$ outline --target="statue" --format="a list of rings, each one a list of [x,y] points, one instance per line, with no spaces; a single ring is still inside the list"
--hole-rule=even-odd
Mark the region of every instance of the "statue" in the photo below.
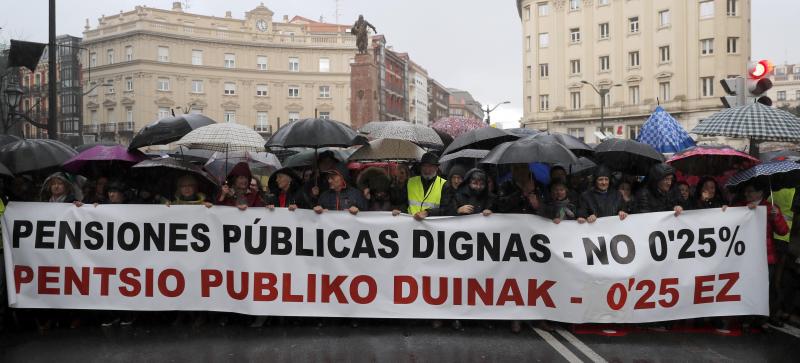
[[[363,15],[359,15],[359,17],[351,29],[351,33],[356,36],[357,40],[357,45],[359,54],[368,54],[368,28],[370,28],[377,33],[377,31],[375,27],[364,19]]]

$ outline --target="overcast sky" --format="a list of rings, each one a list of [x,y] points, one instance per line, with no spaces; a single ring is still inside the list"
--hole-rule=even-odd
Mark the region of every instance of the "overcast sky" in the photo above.
[[[361,13],[386,36],[389,44],[399,51],[408,52],[415,61],[427,69],[430,75],[448,87],[464,89],[472,93],[482,103],[494,104],[508,100],[511,104],[502,106],[492,114],[493,121],[502,121],[506,127],[517,127],[517,122],[522,115],[522,80],[521,28],[514,0],[409,0],[401,1],[361,0],[339,0],[340,23],[351,24]],[[795,38],[800,34],[800,0],[752,0],[757,6],[752,10],[753,58],[770,58],[776,63],[800,63],[800,49]],[[98,17],[131,10],[137,5],[170,9],[172,0],[115,0],[109,1],[87,0],[62,0],[57,2],[57,33],[82,36],[85,19],[89,18],[92,27],[96,27]],[[8,1],[3,1],[0,38],[8,38],[47,42],[47,0],[28,0],[12,6]],[[336,0],[272,0],[263,2],[275,13],[275,20],[280,21],[283,15],[299,15],[314,19],[323,16],[326,21],[335,22]],[[205,15],[224,16],[226,10],[232,10],[234,18],[244,18],[244,12],[257,7],[260,1],[230,0],[226,1],[190,0],[188,11]]]

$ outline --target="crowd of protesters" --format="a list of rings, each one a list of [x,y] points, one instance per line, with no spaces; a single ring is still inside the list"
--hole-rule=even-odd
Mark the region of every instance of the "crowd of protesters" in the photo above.
[[[724,210],[730,206],[766,207],[768,224],[766,240],[770,281],[770,324],[780,325],[786,322],[800,324],[800,224],[796,223],[800,197],[793,189],[771,192],[769,185],[754,183],[732,190],[721,187],[716,178],[704,177],[695,186],[677,180],[674,169],[667,164],[653,164],[648,175],[641,177],[614,172],[605,164],[583,174],[569,174],[563,167],[553,166],[545,183],[536,179],[527,164],[502,166],[466,165],[455,163],[441,166],[435,153],[426,153],[418,164],[380,163],[362,169],[353,169],[329,151],[319,153],[315,167],[285,168],[274,171],[264,186],[245,163],[236,164],[221,187],[209,188],[198,175],[189,173],[167,181],[168,185],[150,185],[125,171],[87,178],[56,172],[39,181],[29,176],[20,176],[2,186],[3,204],[12,201],[33,201],[55,203],[72,203],[77,207],[88,208],[104,204],[134,204],[193,205],[209,208],[232,207],[244,210],[251,208],[309,209],[319,213],[330,211],[347,211],[352,214],[378,211],[409,215],[418,220],[438,216],[510,213],[537,215],[558,224],[563,222],[592,223],[605,216],[624,220],[631,214],[670,211],[677,217],[686,210],[709,209]],[[133,324],[136,314],[110,312],[92,316],[86,313],[52,311],[45,313],[27,311],[40,329],[49,329],[54,322],[69,321],[69,326],[98,321],[104,325]],[[170,317],[176,322],[189,319],[194,324],[203,324],[211,317],[223,324],[228,322],[228,314],[184,313]],[[254,325],[264,325],[264,317],[256,317]],[[512,331],[520,331],[520,322],[512,322]],[[720,329],[725,328],[729,320],[719,319]],[[461,328],[460,321],[452,321],[454,328]],[[541,327],[548,328],[548,323],[538,322]]]

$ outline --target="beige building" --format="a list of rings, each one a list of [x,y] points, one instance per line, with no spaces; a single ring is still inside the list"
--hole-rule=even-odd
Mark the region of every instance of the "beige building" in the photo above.
[[[780,65],[776,65],[770,77],[773,83],[773,87],[767,92],[768,96],[773,100],[773,104],[778,107],[792,107],[790,108],[800,107],[800,64],[784,64]]]
[[[234,122],[252,127],[266,136],[281,125],[293,120],[318,116],[349,122],[350,86],[350,65],[356,53],[355,38],[349,34],[349,26],[323,23],[300,17],[290,19],[284,15],[282,22],[273,21],[273,13],[263,4],[246,13],[244,19],[234,19],[229,11],[223,18],[183,12],[180,2],[174,2],[171,11],[138,6],[134,10],[100,18],[97,28],[90,28],[88,18],[82,46],[88,49],[83,58],[84,72],[91,72],[92,84],[108,84],[84,97],[84,134],[98,135],[98,139],[126,142],[134,132],[149,123],[175,113],[202,113],[219,122]]]
[[[601,102],[599,92],[605,93],[604,132],[627,138],[637,138],[642,124],[659,103],[690,131],[699,121],[722,108],[719,97],[725,95],[719,81],[730,76],[743,75],[750,56],[751,43],[750,28],[751,0],[516,0],[522,24],[524,109],[523,126],[543,130],[566,132],[590,142],[596,142],[595,132],[600,131]]]
[[[408,106],[408,121],[415,124],[428,125],[429,121],[428,98],[428,72],[422,67],[414,62],[406,55],[408,69],[407,80],[408,98],[407,102]]]

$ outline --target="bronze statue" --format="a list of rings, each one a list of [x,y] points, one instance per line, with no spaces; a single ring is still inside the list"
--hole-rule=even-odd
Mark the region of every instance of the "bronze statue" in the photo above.
[[[377,31],[375,27],[364,19],[363,15],[359,15],[359,17],[351,29],[351,33],[356,36],[357,40],[357,46],[360,54],[368,54],[368,28],[370,28],[377,33]]]

